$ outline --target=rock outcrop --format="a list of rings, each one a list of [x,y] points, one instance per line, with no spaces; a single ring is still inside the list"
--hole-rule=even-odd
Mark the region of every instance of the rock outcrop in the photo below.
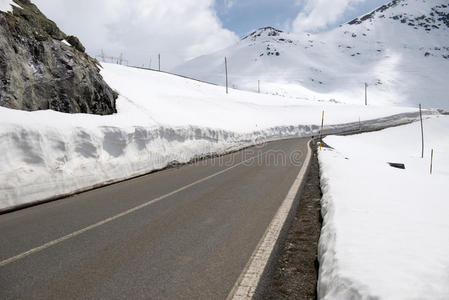
[[[85,48],[76,36],[68,36],[59,29],[55,23],[45,17],[34,4],[27,0],[13,0],[21,7],[13,7],[12,12],[0,12],[0,105],[8,108],[32,111],[49,109],[69,113],[87,113],[103,115],[111,114],[117,112],[115,103],[117,95],[106,83],[100,75],[100,66],[98,62],[85,53]]]

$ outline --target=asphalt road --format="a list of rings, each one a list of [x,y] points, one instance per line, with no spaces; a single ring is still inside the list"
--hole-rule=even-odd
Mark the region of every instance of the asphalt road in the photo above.
[[[67,198],[14,212],[0,216],[0,299],[225,299],[233,287],[266,229],[299,173],[307,151],[307,139],[295,139],[269,143],[261,147],[255,147],[221,157],[162,171]]]

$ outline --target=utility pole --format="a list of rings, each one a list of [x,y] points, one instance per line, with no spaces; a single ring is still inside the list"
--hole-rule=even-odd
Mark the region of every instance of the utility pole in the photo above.
[[[226,83],[226,94],[228,94],[228,74],[227,63],[227,59],[225,56],[225,67]]]
[[[368,105],[368,101],[367,92],[368,85],[369,84],[365,83],[365,105],[367,106]]]
[[[421,126],[422,143],[422,158],[424,158],[424,135],[423,124],[422,111],[422,107],[420,103],[419,106],[419,111]]]
[[[158,54],[158,70],[161,71],[161,56],[162,55]]]

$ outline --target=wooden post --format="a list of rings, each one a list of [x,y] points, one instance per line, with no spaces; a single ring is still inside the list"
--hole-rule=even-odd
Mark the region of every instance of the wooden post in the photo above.
[[[430,171],[431,176],[433,172],[433,161],[434,151],[432,148],[431,152],[431,156]]]
[[[228,94],[228,74],[227,63],[227,59],[225,56],[225,68],[226,84],[226,94]]]
[[[422,107],[420,103],[419,105],[419,111],[421,126],[422,143],[422,158],[424,158],[424,146],[425,148],[424,139],[424,135],[423,124],[422,111]]]
[[[324,115],[325,113],[323,109],[322,116],[321,130],[320,141],[320,152],[322,148],[322,141],[324,130]]]
[[[368,101],[367,92],[368,85],[369,84],[365,83],[365,105],[367,106],[368,105]]]
[[[258,80],[258,93],[260,93],[260,80]]]
[[[161,71],[161,56],[162,55],[158,54],[158,70]]]

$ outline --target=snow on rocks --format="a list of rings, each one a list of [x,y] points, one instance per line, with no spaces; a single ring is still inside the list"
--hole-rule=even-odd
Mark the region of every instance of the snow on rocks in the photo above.
[[[70,43],[66,42],[68,41],[64,39],[63,41],[62,39],[62,43],[68,46],[71,46]]]
[[[449,117],[444,116],[434,119],[425,120],[425,158],[421,159],[421,140],[419,123],[389,129],[377,132],[351,136],[328,136],[324,141],[334,149],[325,149],[319,153],[323,197],[322,201],[324,222],[319,245],[320,274],[318,290],[320,299],[449,299],[449,220],[448,216],[449,202],[446,187],[449,182]],[[433,175],[430,175],[430,159],[431,149],[435,150]],[[405,170],[390,167],[387,162],[405,163]]]

